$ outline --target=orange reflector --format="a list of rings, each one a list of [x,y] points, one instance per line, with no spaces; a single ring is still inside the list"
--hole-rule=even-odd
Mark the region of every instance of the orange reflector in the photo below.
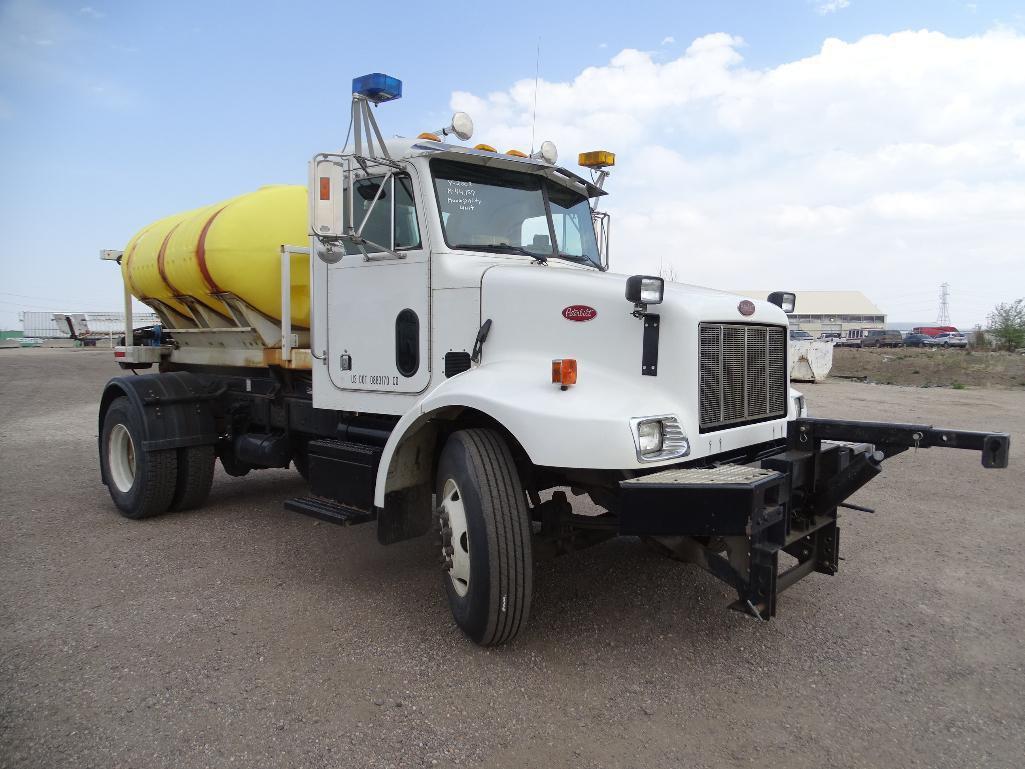
[[[528,155],[521,151],[513,149],[509,149],[511,150],[507,150],[505,154],[512,156],[524,158],[528,157]]]
[[[326,201],[331,199],[331,186],[329,177],[319,177],[319,199],[322,201]]]
[[[552,361],[552,382],[563,386],[564,387],[576,384],[577,380],[577,361],[574,359],[561,359]]]
[[[482,151],[491,152],[498,152],[493,146],[481,143],[476,145],[474,149]]]
[[[430,141],[440,142],[441,140],[436,134],[428,132],[423,132],[418,135],[417,139],[432,140]]]

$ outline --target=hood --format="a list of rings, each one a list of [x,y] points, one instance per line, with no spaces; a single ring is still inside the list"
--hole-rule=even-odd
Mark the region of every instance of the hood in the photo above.
[[[645,337],[645,319],[633,316],[634,306],[625,299],[626,275],[531,264],[489,267],[482,279],[481,320],[492,320],[492,329],[483,350],[481,368],[500,367],[507,378],[528,372],[532,389],[538,387],[536,398],[554,398],[567,420],[571,411],[578,424],[600,419],[603,423],[628,425],[631,420],[660,415],[675,415],[692,445],[690,459],[783,437],[787,414],[720,429],[701,429],[701,323],[718,323],[781,327],[784,347],[788,320],[782,309],[766,301],[756,302],[752,315],[743,316],[737,306],[747,299],[721,291],[676,283],[666,283],[662,304],[648,306],[649,321],[658,321],[657,369],[643,372]],[[550,381],[552,359],[571,358],[577,361],[577,383],[564,392]],[[782,378],[786,412],[791,412],[784,360]],[[742,377],[732,387],[747,396],[747,385]]]

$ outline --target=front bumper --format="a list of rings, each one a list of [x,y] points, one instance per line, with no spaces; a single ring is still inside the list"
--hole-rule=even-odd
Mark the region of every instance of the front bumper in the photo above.
[[[861,509],[844,501],[878,474],[885,459],[910,448],[946,447],[980,451],[984,468],[1002,468],[1008,465],[1009,438],[1008,434],[944,430],[932,426],[801,418],[791,422],[786,444],[754,465],[725,464],[665,470],[620,482],[618,504],[619,534],[651,537],[675,557],[698,564],[736,589],[739,597],[732,607],[766,620],[775,614],[778,595],[809,573],[836,574],[839,558],[838,506]],[[792,556],[797,563],[780,573],[780,553]]]

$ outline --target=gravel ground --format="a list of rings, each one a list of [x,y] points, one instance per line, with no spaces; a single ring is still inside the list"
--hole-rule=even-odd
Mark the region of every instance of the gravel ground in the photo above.
[[[0,767],[448,767],[698,767],[772,765],[799,767],[1021,767],[1025,753],[1025,536],[1021,445],[1025,445],[1025,392],[927,390],[839,382],[805,387],[814,414],[930,422],[950,427],[1006,429],[1015,435],[1011,470],[983,471],[976,453],[932,450],[898,456],[855,500],[880,510],[875,516],[851,512],[842,519],[844,561],[839,577],[812,575],[783,596],[778,617],[765,625],[724,608],[732,598],[726,587],[697,569],[653,555],[636,540],[622,539],[538,566],[532,621],[517,644],[484,651],[465,641],[448,616],[432,544],[427,538],[382,548],[371,525],[346,530],[283,511],[282,501],[303,491],[294,471],[267,471],[236,480],[219,473],[207,509],[137,523],[118,517],[97,475],[95,403],[104,380],[116,372],[106,351],[0,349]]]

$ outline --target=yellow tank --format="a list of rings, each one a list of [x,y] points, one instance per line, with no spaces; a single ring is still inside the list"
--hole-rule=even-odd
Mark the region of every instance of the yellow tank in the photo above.
[[[161,219],[138,232],[126,246],[122,263],[123,276],[133,295],[142,300],[157,299],[188,315],[187,309],[176,297],[191,296],[227,317],[228,310],[214,295],[222,293],[233,294],[267,316],[279,320],[281,315],[280,245],[307,245],[308,239],[306,187],[277,184],[218,203]],[[291,306],[292,324],[309,328],[309,261],[307,255],[293,255],[292,260]]]

